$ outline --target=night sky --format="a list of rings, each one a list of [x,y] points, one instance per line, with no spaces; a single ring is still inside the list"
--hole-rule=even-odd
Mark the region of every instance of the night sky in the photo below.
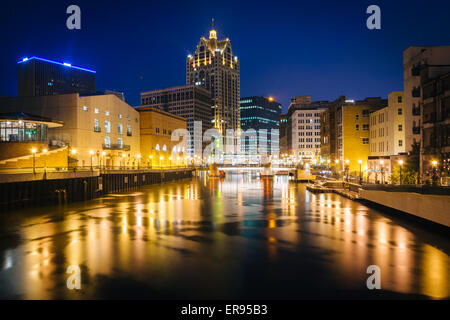
[[[273,96],[287,109],[290,99],[297,95],[311,95],[313,100],[332,100],[343,94],[352,99],[362,99],[368,96],[386,96],[390,91],[403,90],[402,51],[412,45],[450,45],[450,1],[392,1],[339,1],[335,0],[295,1],[135,1],[131,0],[89,1],[37,1],[1,1],[0,10],[0,94],[15,96],[17,91],[17,60],[29,56],[38,56],[96,70],[97,74],[97,88],[124,91],[128,104],[138,105],[141,91],[185,84],[185,60],[187,55],[194,52],[201,35],[207,37],[213,16],[219,40],[229,36],[234,52],[241,61],[241,96],[260,95]],[[372,4],[380,5],[382,15],[382,30],[367,30],[366,25],[366,8]],[[66,25],[66,7],[72,4],[80,5],[82,18],[81,30],[67,30]]]

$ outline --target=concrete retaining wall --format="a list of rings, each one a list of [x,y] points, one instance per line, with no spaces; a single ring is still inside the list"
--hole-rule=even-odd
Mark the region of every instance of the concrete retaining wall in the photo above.
[[[368,190],[360,189],[360,197],[371,202],[391,208],[419,217],[445,226],[450,228],[450,196],[446,195],[434,195],[405,192],[392,192],[373,190]]]

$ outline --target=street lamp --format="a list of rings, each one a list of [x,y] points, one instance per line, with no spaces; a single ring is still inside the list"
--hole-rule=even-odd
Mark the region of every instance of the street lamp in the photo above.
[[[106,163],[105,159],[106,161],[105,157],[106,153],[104,150],[101,154],[102,156],[101,165],[104,169],[106,167]]]
[[[349,162],[351,162],[347,159],[346,161],[345,159],[345,165],[346,179],[348,183],[349,180]]]
[[[380,160],[381,177],[382,183],[383,185],[384,183],[384,160]]]
[[[122,153],[122,168],[125,169],[125,160],[126,154],[124,153]]]
[[[360,185],[362,185],[362,162],[363,162],[362,160],[358,160],[358,161],[360,168]]]
[[[93,171],[93,159],[94,151],[92,150],[90,150],[89,153],[91,157],[91,171]]]
[[[433,169],[432,180],[433,184],[435,184],[438,177],[437,176],[437,162],[438,161],[434,160],[432,162]]]
[[[44,174],[46,174],[47,164],[47,159],[46,155],[48,150],[47,149],[43,149],[42,151],[45,155],[44,160]]]
[[[37,173],[36,172],[35,167],[35,157],[37,150],[36,148],[32,148],[32,151],[31,149],[33,156],[33,174]]]
[[[402,172],[403,160],[399,160],[398,162],[400,166],[400,180],[399,182],[401,186],[402,183]]]

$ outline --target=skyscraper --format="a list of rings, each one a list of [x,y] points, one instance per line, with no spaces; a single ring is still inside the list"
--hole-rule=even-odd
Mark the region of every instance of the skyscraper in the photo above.
[[[202,141],[203,134],[207,129],[211,128],[211,109],[212,103],[209,91],[201,87],[193,85],[180,86],[162,89],[143,92],[141,94],[141,102],[142,106],[149,106],[160,109],[173,114],[186,118],[187,122],[187,129],[190,133],[192,139],[187,147],[188,155],[194,156],[194,151],[200,156],[203,149],[202,144],[207,144]],[[202,122],[202,130],[196,133],[194,129],[195,122]],[[194,150],[196,145],[199,150]]]
[[[253,154],[260,153],[279,153],[279,134],[280,124],[281,104],[277,102],[271,97],[265,97],[254,96],[240,99],[241,108],[241,122],[242,136],[241,147],[242,151]],[[247,130],[255,130],[255,132],[258,136],[256,141],[251,141],[256,138],[245,134],[250,132]],[[266,130],[266,132],[262,131],[260,130]]]
[[[211,92],[211,96],[213,100],[213,104],[211,116],[214,127],[225,135],[227,129],[233,129],[237,132],[240,128],[240,64],[238,58],[234,56],[230,41],[228,38],[224,40],[218,40],[216,30],[211,30],[209,34],[209,39],[201,37],[194,54],[187,57],[186,64],[186,84],[191,85],[195,85],[204,87]]]
[[[33,57],[21,59],[18,63],[18,96],[43,96],[64,94],[77,93],[81,95],[92,95],[96,93],[96,71],[75,66],[69,63],[63,62],[58,62],[33,56]]]

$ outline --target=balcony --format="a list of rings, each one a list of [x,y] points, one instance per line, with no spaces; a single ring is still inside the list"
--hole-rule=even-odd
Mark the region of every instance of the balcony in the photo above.
[[[130,151],[130,145],[111,144],[110,145],[103,144],[103,149],[106,150],[117,150],[126,151]]]
[[[416,127],[418,126],[412,128],[413,134],[420,134],[420,127]]]

